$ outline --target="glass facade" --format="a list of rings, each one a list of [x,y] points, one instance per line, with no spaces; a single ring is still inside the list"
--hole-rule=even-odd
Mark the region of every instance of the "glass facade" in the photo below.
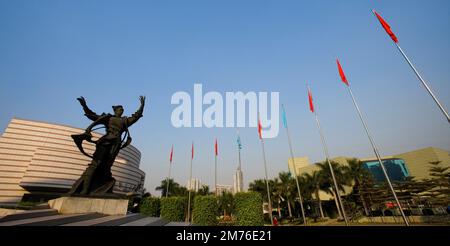
[[[405,178],[410,176],[408,169],[404,160],[396,158],[391,159],[384,159],[382,160],[391,181],[401,181],[405,180]],[[385,181],[384,175],[378,160],[372,160],[370,161],[364,161],[363,164],[364,168],[368,169],[369,171],[377,182],[381,182]]]

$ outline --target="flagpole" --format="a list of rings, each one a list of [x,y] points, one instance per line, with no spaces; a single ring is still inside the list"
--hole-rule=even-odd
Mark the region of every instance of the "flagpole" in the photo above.
[[[241,170],[241,144],[240,140],[241,142],[240,138],[239,129],[237,129],[238,139],[239,139],[238,148],[238,163],[239,161],[238,166],[239,170]]]
[[[398,39],[392,31],[391,28],[387,22],[374,10],[372,10],[372,11],[379,21],[382,26],[386,32],[391,38],[404,58],[412,69],[418,78],[426,89],[446,118],[449,123],[450,123],[450,118],[448,113],[442,105],[434,94],[429,86],[426,82],[421,76],[410,60],[401,48],[399,44],[398,43]]]
[[[374,141],[370,133],[366,123],[363,117],[352,91],[350,85],[347,86],[347,87],[352,99],[354,105],[358,113],[360,119],[363,125],[370,142],[372,146],[374,152],[382,170],[390,189],[399,208],[404,222],[406,226],[409,226],[409,223],[404,213],[403,209],[390,180],[385,167],[381,159],[381,157]]]
[[[187,222],[190,222],[190,208],[191,198],[192,182],[192,171],[193,155],[193,149],[191,154],[190,169],[190,176],[189,181],[188,202],[188,209],[187,214],[188,214],[187,218]],[[192,143],[192,150],[193,148],[193,141]]]
[[[172,159],[173,155],[173,144],[172,146],[169,159],[169,172],[167,180],[166,189],[166,196],[164,197],[168,197],[169,189],[169,187],[171,172]]]
[[[442,112],[445,116],[448,122],[450,123],[450,117],[447,111],[446,110],[434,94],[429,86],[419,73],[410,60],[401,48],[397,42],[393,42],[397,45],[396,46],[402,55],[414,72],[423,85],[426,89],[437,105]]]
[[[170,159],[169,166],[169,173],[167,179],[166,192],[166,196],[164,197],[168,197],[169,189],[169,185],[171,173],[171,168],[172,162]]]
[[[259,111],[258,113],[258,130],[259,136],[261,143],[263,156],[265,175],[265,179],[267,192],[268,200],[269,212],[271,223],[271,225],[273,225],[272,206],[271,201],[269,184],[268,179],[267,164],[265,150],[264,140],[262,136],[262,128],[259,115]]]
[[[306,220],[303,203],[300,187],[298,179],[297,171],[295,165],[295,161],[292,146],[290,134],[287,123],[285,112],[284,106],[282,103],[282,109],[284,114],[283,118],[285,122],[285,124],[284,124],[287,134],[288,141],[290,153],[293,164],[293,170],[295,178],[297,188],[298,192],[302,215],[303,221],[305,227],[307,225]]]
[[[341,210],[342,216],[344,217],[345,223],[348,227],[348,221],[343,204],[341,198],[337,183],[332,165],[331,165],[328,151],[323,133],[320,124],[317,113],[318,112],[314,111],[316,121],[319,131],[321,138],[323,149],[326,156],[326,160],[330,169],[331,174],[336,194],[338,202],[338,209]]]
[[[321,137],[322,143],[322,145],[330,171],[334,185],[335,189],[335,200],[338,212],[341,211],[343,217],[344,217],[345,223],[348,227],[348,222],[344,206],[342,202],[339,190],[332,166],[330,162],[329,157],[328,151],[323,132],[322,131],[316,110],[314,110],[314,108],[312,96],[310,88],[308,84],[307,85],[310,110],[315,114],[315,117],[319,132]]]
[[[243,192],[243,179],[241,163],[241,150],[242,146],[240,138],[239,128],[237,128],[237,138],[238,156],[238,167],[236,171],[236,187],[235,192]]]
[[[215,192],[216,196],[218,195],[217,186],[217,140],[216,138],[215,149]]]
[[[269,213],[271,221],[272,226],[273,224],[272,207],[270,195],[269,185],[268,178],[267,170],[266,157],[265,150],[264,141],[261,137],[261,143],[262,147],[263,157],[265,172],[265,176],[266,186],[268,198],[269,209]]]

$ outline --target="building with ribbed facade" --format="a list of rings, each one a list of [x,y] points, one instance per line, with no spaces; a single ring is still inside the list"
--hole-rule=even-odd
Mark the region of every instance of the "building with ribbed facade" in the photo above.
[[[23,200],[45,200],[56,197],[67,192],[88,166],[91,159],[83,155],[77,148],[71,137],[72,134],[79,134],[85,131],[83,129],[57,124],[13,118],[0,138],[0,204],[16,204]],[[116,181],[114,192],[121,194],[129,194],[138,193],[142,191],[145,178],[145,174],[139,167],[141,155],[139,150],[130,145],[121,150],[112,167],[112,173]],[[92,154],[95,149],[95,145],[84,142],[83,146],[87,153]],[[100,138],[101,134],[93,132],[93,138]]]
[[[239,192],[243,192],[244,190],[243,173],[240,167],[238,167],[234,175],[233,176],[233,193],[235,194]]]
[[[190,191],[198,192],[202,187],[201,181],[198,179],[193,178],[190,180],[188,180],[187,186],[187,190],[192,190]]]

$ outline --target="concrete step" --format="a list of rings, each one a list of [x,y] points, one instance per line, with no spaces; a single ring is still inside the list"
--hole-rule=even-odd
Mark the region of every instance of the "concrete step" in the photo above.
[[[9,222],[0,223],[0,226],[55,226],[87,220],[102,217],[106,215],[93,213],[91,214],[71,214],[63,215],[59,214],[50,216],[38,217],[18,220],[8,221]]]
[[[137,220],[127,223],[120,225],[122,226],[162,226],[168,223],[168,221],[164,219],[156,217],[147,217]]]
[[[39,217],[49,216],[58,214],[57,210],[51,209],[44,209],[40,210],[32,210],[18,213],[6,215],[6,216],[0,219],[0,223],[16,220],[29,219]]]
[[[126,216],[116,219],[92,225],[95,226],[119,226],[123,224],[129,223],[146,217],[145,215],[141,214],[127,214]]]
[[[121,219],[126,218],[126,215],[109,215],[111,216],[107,216],[94,219],[81,221],[77,222],[70,223],[61,225],[62,226],[93,226],[99,224]]]

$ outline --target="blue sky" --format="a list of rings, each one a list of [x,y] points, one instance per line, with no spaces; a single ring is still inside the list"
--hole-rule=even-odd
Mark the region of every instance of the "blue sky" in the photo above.
[[[232,184],[232,176],[237,164],[235,128],[173,128],[169,118],[175,106],[170,104],[171,95],[179,90],[193,93],[193,83],[202,83],[204,92],[251,91],[279,91],[281,103],[285,104],[296,156],[309,156],[312,162],[324,159],[313,116],[308,110],[305,83],[310,83],[319,115],[332,156],[371,157],[372,151],[346,89],[339,79],[334,59],[339,58],[383,156],[430,146],[450,149],[450,127],[371,12],[375,8],[390,24],[402,46],[446,107],[450,109],[450,1],[192,1],[0,1],[0,128],[4,129],[12,117],[31,119],[84,127],[90,123],[83,116],[76,97],[83,95],[92,108],[99,112],[111,112],[111,105],[122,104],[128,116],[139,106],[138,95],[147,95],[147,105],[143,118],[132,128],[133,144],[142,151],[141,167],[146,173],[146,188],[155,195],[154,188],[167,174],[169,147],[175,145],[173,176],[177,182],[186,185],[189,172],[190,143],[194,140],[196,147],[193,176],[212,186],[214,180],[213,138],[219,137],[219,184]],[[260,145],[255,128],[241,129],[243,167],[245,183],[264,175]],[[288,147],[285,132],[281,128],[278,138],[266,140],[266,149],[270,177],[287,170]]]

